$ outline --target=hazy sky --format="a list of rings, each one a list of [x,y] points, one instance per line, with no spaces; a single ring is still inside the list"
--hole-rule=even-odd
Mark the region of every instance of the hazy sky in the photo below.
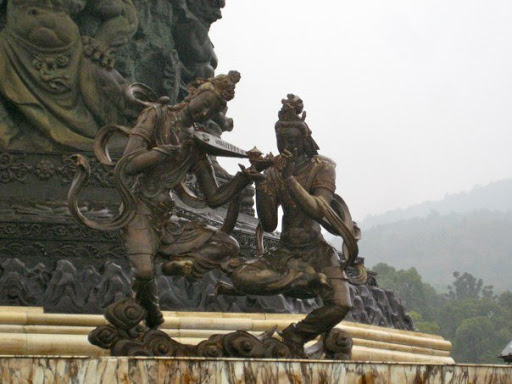
[[[230,116],[235,119],[235,129],[224,138],[246,150],[255,145],[264,152],[276,152],[274,127],[281,100],[288,93],[296,93],[303,98],[308,115],[307,119],[322,153],[338,162],[338,191],[350,206],[355,219],[423,201],[442,198],[445,194],[469,189],[473,186],[512,176],[512,22],[512,0],[386,0],[345,1],[265,0],[227,0],[224,17],[212,26],[211,35],[219,60],[218,74],[236,68],[242,75],[235,100],[230,103]],[[235,163],[226,166],[233,171]]]

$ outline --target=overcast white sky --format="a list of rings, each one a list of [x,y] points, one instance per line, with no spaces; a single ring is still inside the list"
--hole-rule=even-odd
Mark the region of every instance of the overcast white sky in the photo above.
[[[512,176],[511,128],[512,124],[512,0],[362,0],[358,1],[324,0],[227,0],[224,17],[212,26],[211,35],[219,60],[218,74],[236,68],[242,75],[235,100],[230,103],[230,116],[235,119],[235,129],[224,138],[246,150],[255,145],[264,152],[276,152],[274,127],[281,100],[288,93],[296,93],[303,98],[308,115],[307,119],[322,153],[338,162],[338,191],[348,203],[356,220],[362,220],[366,216],[428,200],[439,199],[446,194],[469,189],[473,186]],[[227,169],[234,170],[234,164],[229,164]]]

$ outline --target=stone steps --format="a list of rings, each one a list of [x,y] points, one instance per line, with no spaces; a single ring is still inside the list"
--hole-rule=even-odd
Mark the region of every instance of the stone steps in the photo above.
[[[87,335],[95,327],[107,323],[102,315],[56,314],[43,312],[42,308],[20,307],[0,307],[0,343],[3,355],[54,355],[99,356],[109,353],[88,343]],[[452,364],[454,360],[450,357],[451,343],[440,336],[347,322],[341,322],[338,327],[350,333],[354,341],[353,361],[383,361]],[[237,330],[243,330],[256,334],[266,331],[276,326],[281,330],[292,322],[300,321],[305,315],[283,314],[184,312],[164,312],[165,321],[161,328],[178,342],[195,345],[214,334],[228,333]]]

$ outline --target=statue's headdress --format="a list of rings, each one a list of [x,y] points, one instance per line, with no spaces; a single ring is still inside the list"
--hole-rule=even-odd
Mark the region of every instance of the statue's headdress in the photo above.
[[[206,91],[212,91],[216,93],[226,101],[231,101],[234,97],[234,89],[237,83],[240,81],[241,77],[240,73],[236,71],[229,71],[228,75],[221,74],[209,79],[197,79],[188,86],[189,94],[188,99],[194,97],[200,93]]]
[[[317,155],[319,147],[312,137],[312,133],[308,125],[305,121],[307,112],[303,111],[304,104],[301,98],[293,94],[288,94],[286,99],[282,99],[282,107],[278,114],[279,120],[276,122],[275,127],[276,132],[281,128],[295,128],[300,130],[304,137],[306,146],[306,153],[311,156]]]
[[[178,104],[172,105],[171,110],[179,110],[186,107],[190,101],[203,92],[209,91],[217,94],[224,103],[233,99],[235,94],[234,91],[236,84],[240,81],[241,77],[240,73],[236,71],[231,71],[226,75],[222,74],[208,79],[198,78],[188,85],[188,94],[183,101]]]

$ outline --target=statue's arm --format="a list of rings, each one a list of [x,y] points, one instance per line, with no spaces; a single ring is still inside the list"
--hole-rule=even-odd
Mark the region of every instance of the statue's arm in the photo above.
[[[94,13],[98,15],[102,22],[95,35],[95,39],[104,42],[110,47],[114,48],[126,44],[135,33],[138,27],[139,21],[137,11],[132,0],[92,0],[90,4]]]
[[[274,190],[270,185],[272,179],[270,172],[267,172],[267,179],[262,181],[256,182],[256,208],[259,220],[265,232],[272,232],[276,229],[278,222],[278,199]]]
[[[302,187],[293,175],[286,178],[285,181],[285,185],[291,196],[297,204],[307,215],[316,220],[322,219],[324,215],[324,207],[326,203],[329,206],[334,196],[335,188],[335,165],[330,163],[323,165],[321,170],[317,174],[317,176],[312,184],[312,192],[310,193]]]
[[[146,140],[139,136],[134,135],[130,137],[125,154],[133,154],[129,160],[125,168],[125,172],[129,175],[133,175],[138,174],[163,162],[170,156],[174,155],[175,153],[174,149],[170,149],[166,147],[156,147],[150,148]],[[176,151],[178,151],[180,147],[176,146]],[[130,152],[127,152],[129,148]]]
[[[314,190],[312,194],[308,193],[297,181],[292,175],[284,181],[290,194],[299,207],[309,216],[315,220],[320,220],[324,215],[323,206],[319,200],[322,199],[324,203],[330,204],[334,195],[332,191],[324,188],[318,188]]]
[[[130,175],[138,174],[163,162],[171,155],[175,155],[181,150],[180,146],[167,145],[163,146],[153,146],[149,143],[152,143],[151,136],[157,121],[157,111],[153,108],[149,108],[142,112],[138,119],[136,124],[133,129],[123,156],[128,158],[128,162],[125,168],[126,173]]]
[[[231,180],[219,187],[217,184],[213,168],[209,159],[203,152],[199,152],[194,166],[193,171],[197,179],[198,184],[205,196],[208,206],[215,208],[220,206],[228,202],[243,189],[252,182],[250,175],[246,171],[238,172]]]

